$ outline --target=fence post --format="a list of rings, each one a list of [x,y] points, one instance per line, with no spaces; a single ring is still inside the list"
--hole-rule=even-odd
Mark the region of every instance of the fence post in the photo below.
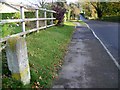
[[[22,23],[22,31],[25,32],[25,20],[24,22],[25,17],[24,12],[24,8],[22,4],[20,7],[20,9],[21,19],[23,20]],[[25,34],[24,37],[26,36]]]
[[[2,60],[3,62],[2,57],[2,48],[1,50],[2,46],[1,47],[2,43],[0,43],[0,68],[1,68],[0,72],[0,76],[2,76]],[[0,90],[2,90],[2,77],[0,77]]]
[[[36,27],[38,32],[39,32],[38,27],[39,29],[39,19],[38,21],[39,15],[39,9],[37,7],[36,12],[36,20],[37,18],[36,23]]]
[[[52,12],[51,14],[51,18],[53,18],[53,14]],[[53,24],[53,19],[51,20],[51,24]]]
[[[7,57],[8,67],[12,74],[12,78],[17,79],[15,80],[19,80],[25,85],[30,83],[30,72],[28,58],[27,52],[27,48],[26,44],[25,39],[24,37],[11,37],[7,40],[6,53]]]
[[[45,8],[44,12],[45,24],[46,29],[47,27],[47,22],[46,18],[47,18],[46,12],[46,8]]]

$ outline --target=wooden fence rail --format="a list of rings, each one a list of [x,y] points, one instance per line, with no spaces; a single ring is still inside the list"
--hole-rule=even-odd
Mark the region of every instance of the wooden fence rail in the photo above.
[[[6,42],[8,38],[15,36],[24,36],[25,38],[26,34],[33,32],[41,30],[39,29],[43,29],[56,25],[53,23],[53,19],[54,20],[57,18],[53,18],[53,13],[57,13],[55,11],[51,10],[49,10],[41,8],[35,8],[34,11],[35,9],[35,14],[36,18],[25,18],[25,13],[24,9],[25,7],[21,5],[20,8],[20,12],[21,18],[19,19],[10,19],[2,20],[1,19],[0,24],[4,24],[9,23],[18,22],[22,23],[22,32],[15,34],[13,34],[13,35],[2,38],[0,38],[0,43]],[[29,30],[26,31],[25,28],[25,23],[28,21],[36,21],[36,28]],[[39,10],[42,11],[44,11],[44,17],[43,18],[39,18]],[[39,27],[40,25],[39,26],[39,21],[43,21],[44,20],[45,21],[45,25],[43,27]],[[47,18],[47,12],[51,13],[51,18]],[[49,25],[47,25],[47,20],[51,20],[51,24]],[[5,47],[5,45],[1,47],[0,50],[0,51],[4,49]]]

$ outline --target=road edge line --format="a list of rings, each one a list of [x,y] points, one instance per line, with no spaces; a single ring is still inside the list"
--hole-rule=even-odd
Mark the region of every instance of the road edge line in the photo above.
[[[120,70],[120,66],[117,61],[110,52],[100,39],[93,30],[94,29],[91,29],[89,25],[86,23],[85,23],[90,30],[91,30],[93,34],[96,38],[97,40],[98,38],[98,40],[102,45],[107,52],[108,54],[111,58],[119,70]]]

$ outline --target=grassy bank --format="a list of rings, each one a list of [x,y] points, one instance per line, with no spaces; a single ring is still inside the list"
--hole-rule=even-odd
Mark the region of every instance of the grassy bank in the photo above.
[[[11,76],[10,72],[8,70],[6,61],[6,57],[4,51],[2,56],[3,58],[3,68],[2,66],[3,74],[3,84],[2,82],[3,88],[49,88],[51,85],[53,80],[57,78],[58,75],[57,74],[58,71],[62,65],[63,61],[63,58],[67,49],[68,43],[70,42],[71,36],[74,30],[74,24],[71,22],[66,22],[64,26],[57,26],[49,28],[45,30],[41,31],[38,33],[33,33],[27,36],[26,41],[27,41],[28,51],[29,61],[30,65],[31,79],[31,83],[28,85],[24,86],[18,81],[12,79]]]
[[[105,21],[114,22],[120,22],[120,16],[105,16],[107,17],[103,17],[99,20]]]
[[[81,20],[69,20],[72,22],[78,22],[82,25],[85,26],[86,25],[85,22],[84,22]]]

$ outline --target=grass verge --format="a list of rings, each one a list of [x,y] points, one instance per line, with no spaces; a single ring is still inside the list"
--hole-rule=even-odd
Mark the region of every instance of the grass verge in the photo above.
[[[100,20],[104,21],[115,22],[119,22],[120,24],[120,16],[110,16],[106,17],[102,17]]]
[[[63,62],[63,58],[67,49],[68,44],[70,41],[72,34],[74,30],[74,24],[71,22],[67,22],[63,25],[65,26],[55,26],[39,32],[40,33],[33,33],[27,36],[26,40],[27,42],[28,52],[30,68],[31,76],[31,83],[28,85],[24,86],[21,84],[22,83],[11,78],[11,75],[9,71],[8,70],[6,60],[5,52],[3,50],[2,60],[2,64],[3,64],[2,68],[3,72],[2,78],[3,82],[2,84],[3,88],[50,88],[54,79],[58,78],[58,77],[57,73],[60,68],[61,67]]]
[[[86,26],[85,22],[84,22],[81,20],[70,20],[70,22],[79,22],[81,25]]]

